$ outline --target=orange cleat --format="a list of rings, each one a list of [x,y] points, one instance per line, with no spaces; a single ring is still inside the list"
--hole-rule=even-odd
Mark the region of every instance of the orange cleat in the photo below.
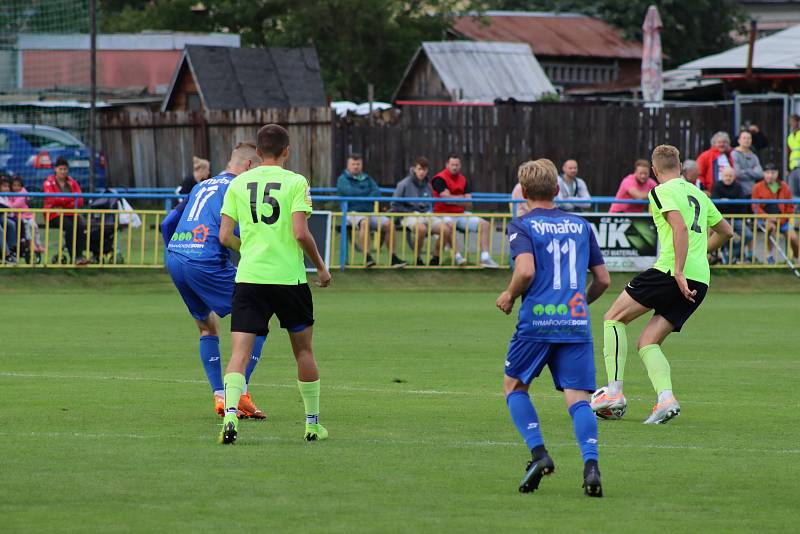
[[[225,407],[225,400],[223,395],[216,395],[215,393],[214,397],[215,411],[220,417],[224,417]]]
[[[244,417],[256,419],[265,419],[267,418],[266,414],[255,405],[252,400],[249,392],[242,395],[239,400],[238,409],[240,413],[240,418]]]

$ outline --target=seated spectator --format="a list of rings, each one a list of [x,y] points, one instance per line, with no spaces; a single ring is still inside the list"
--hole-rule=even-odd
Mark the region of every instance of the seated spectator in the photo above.
[[[394,244],[393,225],[388,217],[373,215],[362,215],[366,213],[375,213],[374,201],[351,201],[348,208],[347,224],[356,228],[359,234],[357,245],[362,247],[365,254],[366,267],[373,267],[376,263],[370,252],[370,232],[381,229],[381,246],[386,242],[391,256],[391,266],[396,267],[403,267],[407,264],[394,254]],[[380,190],[375,180],[363,171],[363,157],[358,154],[352,154],[348,157],[346,168],[337,179],[337,195],[348,197],[380,197]],[[349,214],[353,212],[360,212],[362,213]]]
[[[561,200],[577,198],[591,200],[591,196],[584,180],[577,176],[578,172],[578,163],[573,158],[565,161],[562,167],[562,173],[558,178],[559,191],[554,200]],[[591,209],[591,202],[585,203],[562,203],[557,203],[557,208],[567,211],[587,211]]]
[[[19,216],[19,221],[23,226],[24,236],[26,240],[34,245],[34,252],[40,253],[44,250],[41,244],[38,230],[38,226],[34,214],[28,211],[20,211]],[[28,197],[11,197],[9,207],[21,210],[30,209],[28,205]],[[15,193],[27,193],[22,178],[15,176],[11,182],[11,191]]]
[[[763,179],[763,172],[758,157],[751,149],[753,142],[751,133],[745,130],[740,133],[738,140],[738,146],[733,150],[732,154],[737,182],[741,185],[746,194],[749,196],[755,183]]]
[[[727,167],[722,170],[720,181],[714,184],[712,195],[713,199],[738,200],[751,198],[749,194],[739,182],[734,168]],[[744,259],[750,260],[751,256],[749,244],[753,238],[748,219],[741,217],[731,219],[731,225],[735,232],[730,263],[737,263],[742,257],[742,243],[746,247]],[[750,213],[750,206],[746,204],[721,204],[717,206],[723,215],[744,215]],[[720,250],[723,255],[729,254],[727,245]]]
[[[208,160],[193,156],[193,173],[185,178],[181,184],[176,190],[176,194],[184,195],[188,195],[196,184],[210,177],[210,163]],[[176,200],[172,205],[176,205],[183,200]]]
[[[720,131],[714,134],[711,139],[711,147],[705,151],[697,158],[697,162],[701,187],[710,197],[714,182],[719,181],[720,170],[725,167],[734,167],[734,162],[731,154],[730,141],[730,137],[726,132]]]
[[[699,188],[703,188],[699,180],[699,170],[696,161],[691,159],[686,159],[683,164],[683,175],[685,179]]]
[[[6,263],[16,263],[16,255],[17,227],[15,217],[8,212],[0,213],[0,253]],[[2,196],[2,193],[11,192],[11,183],[5,175],[0,176],[0,208],[9,208],[12,197]]]
[[[480,265],[489,268],[498,268],[499,266],[492,258],[489,249],[489,240],[491,229],[489,222],[477,216],[467,216],[466,203],[453,203],[439,202],[434,204],[433,211],[437,213],[447,214],[443,219],[445,223],[451,226],[453,230],[467,231],[480,234]],[[471,189],[466,178],[461,172],[460,156],[451,153],[447,159],[446,167],[433,177],[431,184],[434,198],[449,199],[462,198],[467,199],[472,198]],[[458,246],[456,243],[455,259],[456,265],[465,265],[467,261],[458,250]]]
[[[424,202],[411,202],[391,201],[391,211],[411,214],[402,218],[401,226],[414,234],[414,246],[418,252],[417,265],[426,265],[421,257],[430,226],[431,239],[441,235],[441,239],[437,248],[432,253],[429,265],[439,265],[444,244],[452,242],[452,235],[451,226],[443,223],[442,219],[438,217],[420,217],[413,214],[432,213],[432,204]],[[393,194],[393,198],[431,198],[431,191],[428,173],[430,165],[428,159],[424,157],[418,157],[408,175],[399,182]]]
[[[755,184],[751,196],[754,201],[761,200],[792,199],[792,192],[784,182],[779,180],[779,174],[777,168],[774,164],[770,163],[764,166],[764,180]],[[788,218],[771,218],[766,220],[764,227],[768,237],[777,230],[785,234],[796,258],[798,254],[798,236],[794,228],[790,226]],[[790,204],[759,204],[754,202],[751,206],[754,214],[783,214],[788,215],[794,213],[794,206]],[[775,263],[774,253],[775,245],[771,243],[767,263]]]
[[[91,261],[84,254],[86,225],[84,219],[76,210],[83,207],[84,201],[82,197],[45,197],[43,209],[54,210],[45,214],[50,221],[50,226],[58,228],[59,222],[58,218],[63,216],[64,246],[68,248],[73,255],[74,261],[77,265],[85,265]],[[55,163],[55,174],[51,175],[43,182],[43,193],[82,193],[81,189],[77,182],[69,176],[69,168],[67,160],[60,157]],[[76,250],[72,250],[73,236],[75,236],[75,246]]]
[[[648,160],[640,159],[635,162],[634,172],[623,178],[615,197],[617,199],[624,199],[629,200],[633,199],[642,200],[647,200],[649,192],[657,186],[657,182],[650,177],[650,165]],[[647,211],[647,204],[615,203],[611,205],[609,212],[614,213],[642,213]]]
[[[529,209],[525,201],[517,203],[512,203],[511,208],[512,216],[517,217],[521,217],[528,213]],[[517,183],[513,189],[511,195],[512,200],[524,200],[524,198],[521,184]]]

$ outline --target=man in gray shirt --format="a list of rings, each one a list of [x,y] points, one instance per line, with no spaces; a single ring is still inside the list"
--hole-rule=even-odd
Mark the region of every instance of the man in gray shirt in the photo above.
[[[559,191],[554,200],[560,200],[576,198],[591,200],[591,196],[584,180],[578,177],[578,163],[573,158],[565,161],[562,167],[562,173],[558,178]],[[567,211],[587,211],[591,209],[591,202],[583,203],[559,203],[557,203],[557,208]]]

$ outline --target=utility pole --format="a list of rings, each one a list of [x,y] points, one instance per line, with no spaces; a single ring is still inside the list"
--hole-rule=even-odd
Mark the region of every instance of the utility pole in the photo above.
[[[95,192],[96,176],[96,113],[97,79],[96,72],[97,68],[96,55],[97,22],[96,11],[96,0],[89,0],[90,28],[90,100],[89,123],[89,188],[91,192]]]

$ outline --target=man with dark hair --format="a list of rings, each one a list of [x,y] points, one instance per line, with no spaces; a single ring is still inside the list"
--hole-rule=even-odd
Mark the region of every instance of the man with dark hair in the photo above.
[[[86,224],[83,216],[78,213],[77,209],[82,208],[85,200],[81,197],[45,197],[43,209],[54,209],[48,215],[51,228],[59,226],[59,218],[63,217],[64,244],[73,256],[73,260],[76,265],[87,265],[91,260],[85,256],[86,232]],[[54,174],[50,176],[43,182],[43,193],[82,193],[79,183],[69,176],[69,167],[68,162],[64,157],[59,157],[54,164]],[[99,239],[90,238],[90,247],[95,255],[99,257]],[[73,237],[75,246],[73,247]]]
[[[401,225],[414,236],[413,246],[417,253],[417,265],[424,265],[422,258],[425,242],[430,227],[431,239],[442,235],[437,248],[432,253],[430,259],[430,265],[439,265],[440,261],[441,251],[445,243],[450,243],[452,239],[451,226],[443,223],[440,217],[421,216],[417,214],[427,214],[432,212],[432,204],[427,202],[405,202],[397,200],[392,200],[391,207],[392,212],[408,213],[409,215],[402,218]],[[431,191],[428,173],[430,166],[429,160],[424,157],[417,157],[408,175],[398,183],[393,194],[393,198],[427,198],[431,197]]]

